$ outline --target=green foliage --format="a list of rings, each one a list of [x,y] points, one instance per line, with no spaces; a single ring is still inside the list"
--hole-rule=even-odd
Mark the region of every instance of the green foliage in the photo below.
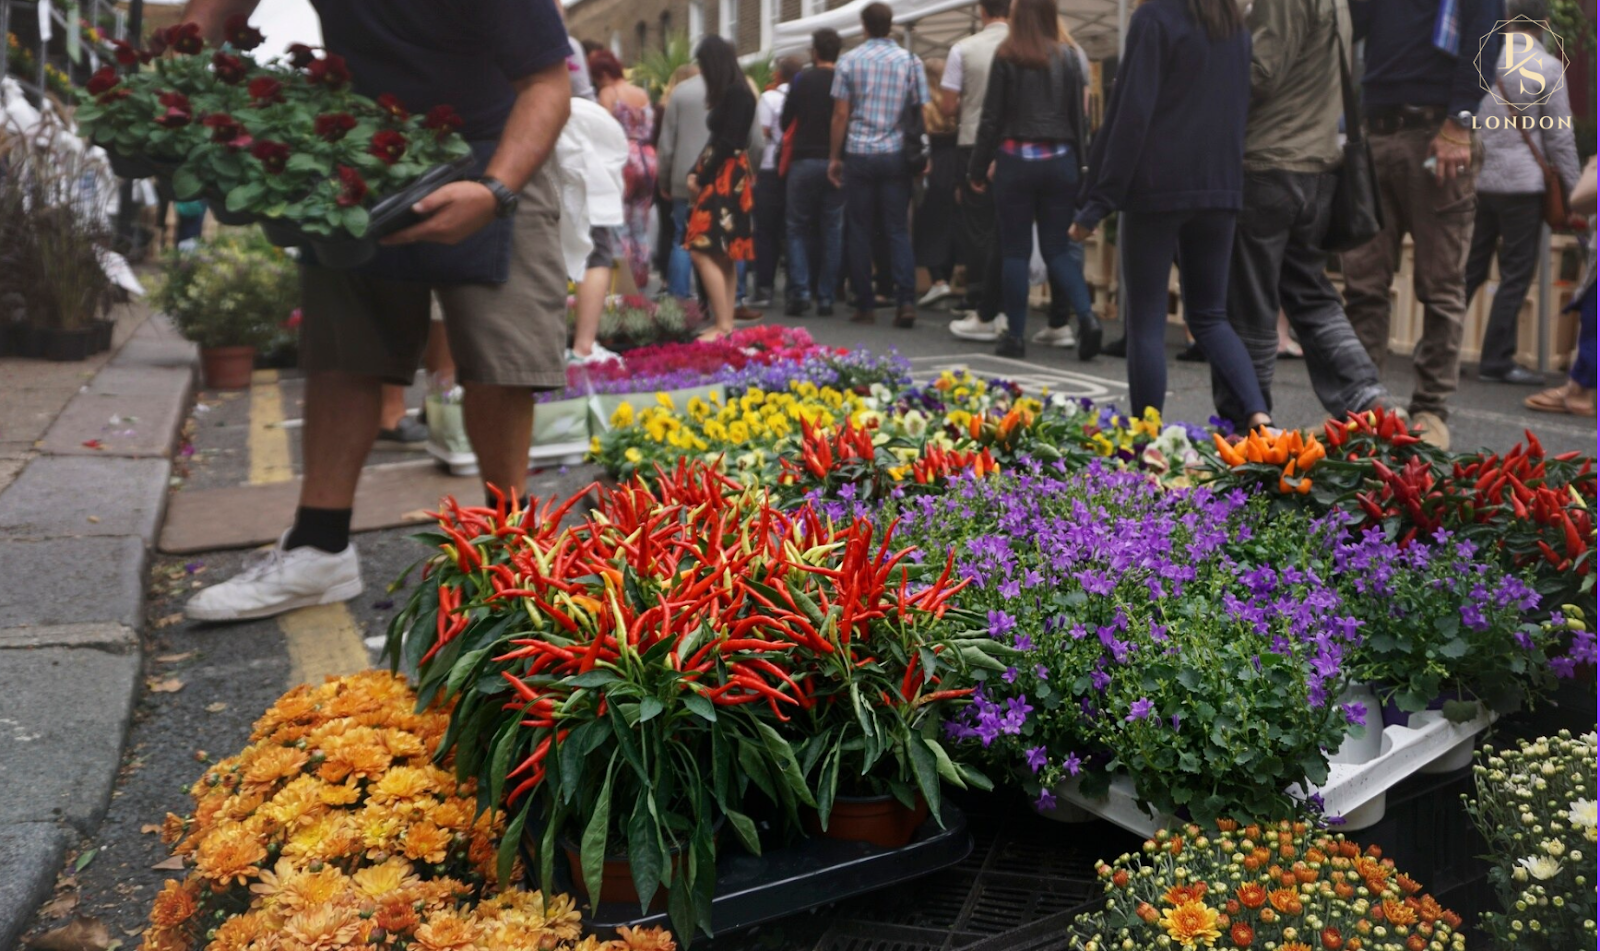
[[[755,85],[758,90],[765,90],[774,80],[776,73],[774,61],[770,56],[763,59],[753,61],[744,67],[744,73]]]
[[[267,242],[256,228],[227,232],[191,252],[175,252],[168,257],[152,302],[173,320],[179,332],[202,347],[243,346],[264,347],[273,342],[299,300],[296,266],[286,253]]]
[[[632,81],[646,89],[653,101],[658,101],[670,82],[673,75],[680,67],[693,64],[693,49],[686,33],[679,32],[671,35],[662,49],[652,49],[645,52],[638,63],[630,70],[629,75]]]

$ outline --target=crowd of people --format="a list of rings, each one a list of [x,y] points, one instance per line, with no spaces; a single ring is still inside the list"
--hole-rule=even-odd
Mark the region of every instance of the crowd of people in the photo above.
[[[195,597],[189,614],[211,620],[262,616],[351,596],[361,583],[348,525],[362,462],[387,414],[383,385],[409,382],[427,344],[428,292],[436,294],[464,396],[464,417],[486,484],[521,489],[531,427],[529,391],[564,386],[565,364],[617,359],[594,340],[600,315],[619,269],[638,289],[703,301],[713,339],[781,304],[789,317],[830,317],[843,302],[854,325],[872,324],[884,309],[901,329],[949,298],[952,334],[1020,359],[1031,345],[1126,355],[1131,413],[1164,408],[1170,278],[1175,265],[1191,349],[1210,364],[1218,415],[1240,426],[1272,426],[1274,366],[1296,337],[1317,397],[1333,417],[1381,406],[1407,413],[1424,440],[1448,447],[1450,402],[1459,382],[1464,315],[1498,254],[1500,274],[1478,373],[1483,380],[1531,385],[1544,377],[1516,364],[1517,322],[1548,223],[1595,211],[1594,161],[1580,174],[1559,58],[1543,47],[1544,0],[1142,0],[1134,6],[1097,130],[1090,130],[1091,64],[1049,0],[976,0],[979,30],[927,62],[894,40],[894,9],[879,1],[861,9],[862,41],[847,51],[837,31],[817,30],[805,58],[779,58],[767,89],[754,86],[727,40],[707,35],[653,103],[612,52],[568,37],[559,3],[496,3],[466,15],[428,0],[318,0],[327,48],[348,58],[359,85],[397,93],[415,109],[449,101],[462,113],[483,174],[442,188],[418,206],[423,222],[389,239],[378,266],[353,273],[304,268],[305,478],[295,522],[266,562]],[[593,221],[569,348],[551,154],[579,99],[596,102],[617,143],[622,208],[616,222]],[[1380,380],[1390,341],[1391,289],[1410,236],[1415,296],[1424,311],[1410,400],[1397,400]],[[1567,383],[1527,398],[1530,410],[1595,416],[1595,282],[1589,272],[1579,281],[1580,345]],[[1114,220],[1121,340],[1105,341],[1083,268],[1085,241]],[[190,0],[189,13],[211,37],[256,0]],[[1051,290],[1047,324],[1026,335],[1034,257]]]

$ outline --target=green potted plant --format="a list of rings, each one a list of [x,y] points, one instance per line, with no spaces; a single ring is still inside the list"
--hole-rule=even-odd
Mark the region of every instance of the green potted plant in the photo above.
[[[268,243],[256,229],[225,232],[191,252],[174,252],[167,260],[152,302],[172,319],[179,332],[200,346],[205,386],[214,389],[238,389],[249,385],[257,351],[275,340],[283,323],[290,318],[299,294],[294,263],[285,252]]]
[[[104,270],[102,255],[111,242],[106,216],[82,188],[82,182],[96,171],[80,152],[52,149],[58,130],[48,127],[30,136],[12,136],[0,142],[0,160],[6,171],[0,178],[0,301],[6,301],[12,350],[19,355],[62,361],[82,360],[110,344],[107,324],[96,318],[108,299],[111,283]]]

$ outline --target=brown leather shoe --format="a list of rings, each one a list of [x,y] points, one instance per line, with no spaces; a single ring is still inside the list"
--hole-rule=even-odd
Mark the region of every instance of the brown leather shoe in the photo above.
[[[914,328],[917,314],[914,304],[902,304],[898,309],[893,325],[898,328],[907,329]]]
[[[848,321],[854,324],[870,325],[875,323],[875,312],[872,310],[857,309]]]

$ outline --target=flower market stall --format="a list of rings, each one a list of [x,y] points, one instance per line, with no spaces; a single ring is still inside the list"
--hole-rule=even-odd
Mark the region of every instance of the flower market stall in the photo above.
[[[208,768],[192,788],[193,816],[168,818],[165,835],[188,872],[157,899],[144,945],[153,951],[366,947],[663,951],[959,864],[972,846],[962,805],[998,795],[1064,822],[1112,821],[1149,839],[1141,849],[1098,863],[1099,900],[1065,912],[1053,948],[1462,949],[1473,926],[1500,937],[1532,930],[1525,906],[1561,897],[1550,933],[1593,940],[1594,753],[1592,708],[1562,710],[1576,730],[1475,754],[1482,733],[1550,700],[1562,680],[1595,677],[1595,459],[1546,453],[1533,434],[1505,452],[1452,454],[1425,447],[1402,419],[1377,410],[1304,431],[1234,433],[1142,417],[960,371],[917,382],[899,357],[823,349],[801,330],[748,328],[717,344],[677,340],[688,318],[618,299],[606,334],[630,345],[622,361],[572,369],[566,391],[541,397],[542,445],[595,461],[611,479],[569,497],[472,506],[444,499],[405,579],[384,649],[392,667],[292,690],[261,718],[245,750]],[[378,217],[367,184],[397,195],[459,151],[445,115],[420,120],[349,97],[332,56],[260,64],[221,50],[208,59],[181,27],[164,39],[178,54],[147,65],[138,50],[98,85],[97,136],[124,156],[168,164],[173,187],[256,217],[290,220],[306,240],[362,240]],[[1505,907],[1449,909],[1402,860],[1357,841],[1401,783],[1435,769],[1463,777],[1479,757],[1470,811],[1494,849],[1485,873]],[[228,125],[248,99],[252,116],[313,120],[327,135],[260,151],[263,129]],[[243,22],[231,28],[241,53],[256,41]],[[430,400],[430,422],[450,404],[444,388]]]

